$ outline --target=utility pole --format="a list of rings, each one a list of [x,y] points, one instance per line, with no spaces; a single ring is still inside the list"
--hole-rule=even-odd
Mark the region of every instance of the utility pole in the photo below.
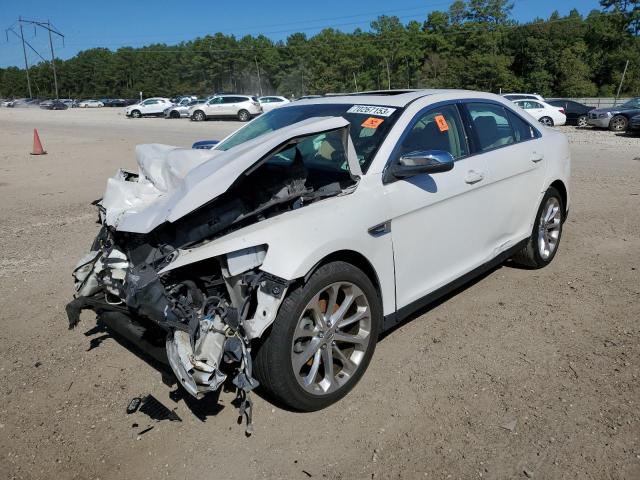
[[[56,69],[55,62],[54,52],[52,40],[50,24],[49,20],[47,20],[48,33],[51,53],[51,60],[54,78],[55,93],[55,97],[57,101],[59,99],[58,88]]]
[[[24,41],[23,28],[22,23],[20,23],[20,31],[22,43],[24,57],[26,74],[27,78],[28,86],[29,98],[33,98],[32,93],[29,72],[29,68],[27,58],[25,45]]]
[[[52,38],[51,34],[53,33],[61,37],[64,45],[64,35],[52,26],[49,20],[45,22],[33,20],[29,20],[23,19],[19,16],[20,29],[22,35],[22,29],[23,23],[30,24],[46,29],[48,31],[51,54],[51,63],[53,72],[55,89],[55,95],[57,100],[59,96],[58,89],[57,76],[55,64],[55,58],[53,45]],[[24,48],[24,38],[23,40],[23,50]],[[25,54],[25,61],[26,59],[26,52]]]
[[[255,64],[256,64],[257,74],[259,86],[259,95],[262,96],[263,94],[261,83],[261,80],[259,67],[257,59],[257,56],[254,56]]]
[[[355,88],[356,94],[358,91],[358,87],[357,83],[356,76],[355,72],[353,72],[353,76]]]
[[[620,94],[621,90],[626,74],[629,63],[629,60],[627,60],[625,66],[621,79],[619,86],[617,90],[614,106],[616,105]]]
[[[391,90],[390,74],[389,63],[387,58],[385,57],[386,66],[387,70],[388,84],[388,90]]]

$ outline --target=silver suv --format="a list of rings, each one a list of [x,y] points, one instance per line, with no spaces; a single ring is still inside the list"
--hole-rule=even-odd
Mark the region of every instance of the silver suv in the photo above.
[[[203,121],[209,118],[218,117],[234,117],[243,122],[249,121],[252,118],[262,113],[262,109],[257,98],[253,96],[228,94],[230,95],[217,95],[209,99],[203,104],[191,107],[189,111],[189,117],[195,121]]]

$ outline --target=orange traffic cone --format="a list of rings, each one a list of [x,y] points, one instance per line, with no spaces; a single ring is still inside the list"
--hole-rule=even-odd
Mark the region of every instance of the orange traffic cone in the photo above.
[[[47,153],[43,148],[38,134],[37,129],[34,129],[34,133],[33,150],[30,155],[42,155]]]

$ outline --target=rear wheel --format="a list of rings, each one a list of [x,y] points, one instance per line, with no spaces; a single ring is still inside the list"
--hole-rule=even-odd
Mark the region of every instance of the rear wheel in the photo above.
[[[180,118],[180,113],[174,110],[174,111],[171,112],[170,115],[171,118],[176,119]]]
[[[521,265],[534,268],[541,268],[549,264],[553,259],[558,249],[561,237],[564,218],[564,206],[561,195],[555,188],[550,187],[545,194],[538,210],[531,235],[525,247],[513,257],[513,261]]]
[[[382,318],[381,302],[375,288],[366,274],[352,265],[344,262],[331,262],[317,269],[305,284],[292,290],[282,304],[268,336],[259,347],[255,359],[255,375],[265,390],[279,402],[299,411],[312,411],[324,408],[338,401],[353,388],[366,370],[375,349]]]
[[[248,121],[251,117],[250,113],[246,110],[240,110],[238,113],[238,117],[239,121],[244,122]]]
[[[203,111],[199,110],[198,110],[193,113],[192,118],[195,121],[202,121],[206,120],[206,116]]]
[[[587,120],[587,115],[580,115],[577,120],[577,126],[580,127],[586,127],[588,123]]]
[[[553,119],[547,116],[540,118],[539,121],[542,124],[546,126],[554,126],[554,122]]]
[[[624,131],[626,130],[628,123],[628,122],[627,118],[622,115],[615,115],[611,120],[609,124],[609,129],[612,131],[618,131],[616,132]]]

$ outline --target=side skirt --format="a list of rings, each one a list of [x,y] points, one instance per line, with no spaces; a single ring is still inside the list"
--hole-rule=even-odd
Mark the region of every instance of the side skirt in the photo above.
[[[530,239],[526,238],[498,255],[491,260],[484,264],[479,266],[446,285],[443,286],[421,298],[399,309],[394,313],[384,316],[382,330],[384,332],[389,330],[408,318],[412,314],[418,310],[435,302],[439,299],[464,285],[476,277],[484,273],[501,264],[523,248]]]

